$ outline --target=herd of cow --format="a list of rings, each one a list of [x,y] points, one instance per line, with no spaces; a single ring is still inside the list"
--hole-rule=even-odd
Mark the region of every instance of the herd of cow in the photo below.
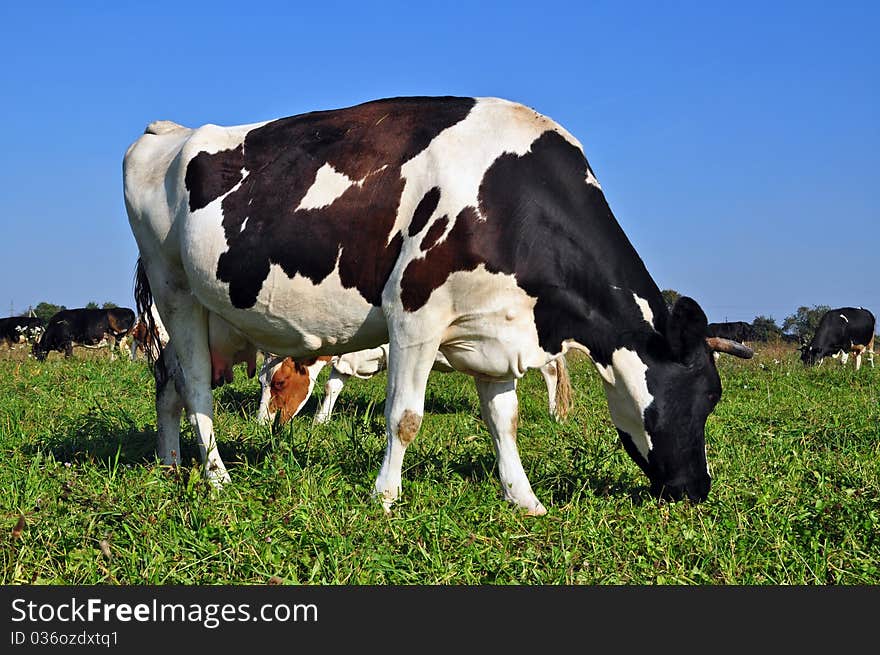
[[[232,379],[233,366],[242,361],[255,376],[257,351],[263,351],[261,418],[286,420],[300,411],[322,367],[332,366],[318,420],[326,420],[345,381],[387,369],[386,450],[373,490],[388,512],[400,494],[403,456],[421,427],[427,378],[432,370],[465,372],[474,378],[483,418],[493,439],[504,498],[533,516],[545,513],[522,467],[516,442],[518,419],[517,380],[532,368],[545,375],[550,413],[562,419],[570,392],[564,354],[572,348],[587,353],[602,379],[610,414],[626,452],[648,477],[652,495],[670,499],[706,500],[711,483],[705,447],[705,423],[723,392],[713,354],[751,358],[747,335],[709,324],[697,301],[681,296],[671,309],[612,213],[579,141],[559,124],[524,105],[496,98],[417,97],[387,99],[246,125],[189,127],[157,120],[128,148],[122,164],[127,217],[139,250],[134,310],[98,310],[92,315],[53,317],[32,349],[37,358],[54,349],[70,354],[73,342],[116,344],[141,325],[156,381],[158,453],[164,464],[177,465],[181,411],[185,412],[199,445],[205,476],[217,486],[231,480],[215,444],[212,388]],[[810,343],[801,345],[802,360],[811,365],[828,356],[873,355],[874,316],[865,310],[843,307],[828,313]]]

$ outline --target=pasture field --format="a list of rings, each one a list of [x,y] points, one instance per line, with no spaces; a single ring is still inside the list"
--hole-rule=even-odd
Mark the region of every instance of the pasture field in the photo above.
[[[768,585],[877,585],[880,573],[880,368],[844,366],[829,360],[820,368],[804,369],[793,350],[757,344],[755,359],[744,361],[724,356],[718,362],[725,393],[707,425],[707,446],[714,485],[705,504],[658,502],[647,494],[647,479],[623,450],[611,424],[599,377],[585,357],[569,357],[575,404],[567,420],[558,425],[548,417],[543,378],[534,370],[521,381],[519,447],[527,474],[549,514],[539,518],[525,517],[502,500],[491,439],[480,418],[473,382],[463,374],[431,374],[423,428],[404,459],[403,497],[388,518],[370,495],[385,447],[383,410],[385,374],[348,383],[328,425],[312,425],[316,398],[288,425],[275,429],[255,423],[260,385],[237,367],[235,383],[214,391],[219,448],[234,482],[217,494],[200,478],[195,444],[185,423],[181,451],[191,466],[171,471],[155,462],[153,380],[146,363],[79,349],[69,361],[54,354],[40,364],[20,350],[0,353],[0,584],[285,584]]]

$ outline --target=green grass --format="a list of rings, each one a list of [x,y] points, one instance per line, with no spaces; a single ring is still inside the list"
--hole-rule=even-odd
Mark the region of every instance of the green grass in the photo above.
[[[291,584],[526,584],[873,585],[880,582],[880,437],[878,410],[880,369],[828,366],[805,370],[791,350],[760,349],[754,360],[719,359],[724,396],[707,424],[707,445],[714,481],[708,502],[662,504],[648,496],[646,478],[624,452],[612,427],[598,375],[586,359],[570,357],[575,405],[567,421],[556,425],[547,414],[543,379],[534,371],[520,383],[520,453],[535,491],[550,512],[542,518],[527,518],[502,500],[490,438],[481,420],[472,380],[460,374],[432,374],[427,393],[425,421],[404,462],[403,497],[388,518],[370,494],[384,451],[384,374],[345,386],[329,425],[312,426],[316,397],[301,415],[279,430],[255,424],[259,384],[237,368],[235,383],[215,391],[218,444],[234,482],[217,494],[201,478],[192,434],[184,421],[181,452],[191,465],[172,472],[156,463],[153,380],[145,364],[78,350],[71,361],[52,355],[41,364],[18,353],[0,352],[0,584],[265,584],[274,575]],[[22,514],[25,528],[14,530]]]

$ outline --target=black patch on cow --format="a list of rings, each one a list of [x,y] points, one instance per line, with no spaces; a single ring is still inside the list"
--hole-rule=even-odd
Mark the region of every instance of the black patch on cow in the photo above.
[[[488,168],[479,190],[479,210],[470,206],[460,212],[444,241],[429,250],[424,258],[410,261],[402,276],[401,295],[405,309],[416,312],[453,272],[474,270],[481,262],[490,273],[515,274],[519,286],[538,300],[534,310],[541,347],[550,352],[560,352],[563,339],[572,338],[590,345],[594,360],[606,365],[614,348],[624,342],[627,330],[640,330],[639,338],[656,340],[655,347],[662,347],[663,338],[646,336],[645,325],[631,292],[647,300],[653,312],[657,331],[664,332],[667,310],[662,295],[613,215],[601,190],[585,181],[589,167],[583,153],[554,130],[541,135],[523,156],[505,152]],[[609,325],[607,317],[615,317],[617,325]],[[612,285],[620,287],[621,293],[610,292]]]
[[[186,178],[191,208],[206,205],[241,182],[241,186],[222,200],[223,224],[228,250],[218,258],[217,279],[228,283],[231,303],[238,308],[252,308],[272,263],[278,264],[290,278],[299,273],[317,285],[333,271],[338,257],[342,286],[356,289],[370,304],[380,305],[381,292],[399,254],[403,235],[391,235],[404,185],[399,168],[424,149],[441,131],[465,119],[476,101],[471,98],[410,98],[384,99],[340,110],[314,112],[273,121],[248,133],[241,148],[211,154],[201,153],[188,164]],[[353,185],[326,207],[296,210],[324,164],[360,183]],[[242,182],[241,168],[247,170]]]
[[[419,233],[424,227],[437,207],[440,199],[440,189],[437,187],[432,187],[423,197],[421,201],[417,205],[410,223],[408,232],[410,237],[412,237]]]
[[[421,250],[426,251],[433,247],[445,232],[448,225],[448,217],[445,215],[436,220],[430,227],[423,238],[420,244]]]
[[[242,180],[242,169],[244,165],[243,150],[241,146],[231,150],[225,150],[212,155],[201,151],[189,162],[184,180],[189,193],[189,207],[191,212],[205,207],[217,198],[227,193]]]

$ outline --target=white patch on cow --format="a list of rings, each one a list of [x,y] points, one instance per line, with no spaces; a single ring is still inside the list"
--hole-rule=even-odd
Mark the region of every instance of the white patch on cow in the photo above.
[[[417,325],[422,341],[437,340],[442,353],[454,369],[485,380],[489,379],[497,381],[521,378],[529,369],[542,367],[551,356],[540,347],[534,316],[535,299],[526,294],[517,284],[514,275],[488,272],[482,263],[472,271],[457,271],[451,274],[443,284],[433,292],[429,303],[415,312],[409,312],[397,307],[393,293],[387,300],[388,320]]]
[[[247,216],[243,221],[241,226],[240,228],[240,232],[243,232],[249,219],[249,216]]]
[[[280,265],[273,263],[257,297],[256,315],[253,310],[236,313],[247,333],[253,335],[260,347],[268,352],[289,354],[300,357],[331,348],[343,353],[362,349],[368,345],[360,341],[345,341],[338,335],[354,335],[368,339],[374,334],[379,334],[387,342],[387,328],[381,309],[373,307],[363,299],[355,288],[345,288],[339,278],[338,265],[319,285],[299,275],[289,278]],[[308,330],[300,317],[308,317],[312,319],[307,325],[313,328]]]
[[[840,318],[841,318],[847,323],[849,322],[848,318],[845,315],[841,314],[840,313]]]
[[[521,156],[529,151],[533,142],[547,131],[554,131],[581,150],[582,146],[569,132],[552,120],[523,105],[496,98],[476,98],[477,102],[466,118],[438,134],[424,150],[401,167],[401,175],[406,181],[394,227],[388,234],[388,242],[408,224],[416,207],[428,189],[435,187],[441,188],[441,196],[433,216],[447,215],[450,219],[447,235],[460,211],[466,207],[479,207],[478,192],[485,172],[498,157],[507,152]]]
[[[318,209],[330,205],[350,188],[363,182],[353,180],[344,174],[334,169],[331,164],[325,163],[317,172],[314,182],[302,199],[296,210]]]
[[[641,310],[644,320],[654,329],[654,321],[653,323],[654,316],[649,304],[646,300],[642,298],[635,293],[633,293],[634,300]]]
[[[600,184],[590,169],[588,169],[585,180],[586,183],[595,187],[600,190],[602,189]]]
[[[616,427],[629,435],[640,454],[647,460],[653,446],[650,434],[646,431],[644,423],[644,412],[653,401],[653,397],[648,389],[646,376],[647,366],[635,351],[625,348],[618,348],[612,355],[612,365],[615,375],[613,384],[606,381],[605,390],[611,416]]]

